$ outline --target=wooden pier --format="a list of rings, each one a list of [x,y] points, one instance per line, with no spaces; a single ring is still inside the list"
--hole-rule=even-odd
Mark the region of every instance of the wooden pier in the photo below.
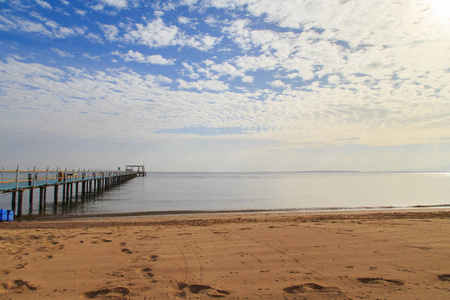
[[[2,169],[0,172],[0,194],[7,193],[11,193],[11,210],[15,211],[15,216],[19,218],[23,216],[24,191],[28,191],[29,201],[29,212],[32,213],[34,197],[34,189],[39,189],[39,214],[45,214],[47,192],[48,188],[53,187],[54,191],[53,201],[54,213],[57,213],[59,200],[59,196],[63,197],[60,204],[65,205],[69,203],[81,201],[87,201],[103,192],[121,184],[126,181],[139,176],[145,176],[145,169],[141,168],[136,171],[131,168],[124,171],[96,170],[59,170],[61,169],[51,170],[48,168],[45,170],[21,170],[18,165],[16,170],[6,170]],[[60,188],[62,188],[62,193],[60,193]]]

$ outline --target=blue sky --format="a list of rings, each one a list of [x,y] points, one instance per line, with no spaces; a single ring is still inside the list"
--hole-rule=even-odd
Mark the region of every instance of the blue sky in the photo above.
[[[377,171],[386,170],[450,170],[450,8],[447,0],[358,0],[279,0],[195,0],[173,1],[113,0],[70,1],[62,0],[0,0],[0,164],[10,169],[19,164],[25,167],[114,168],[128,164],[145,163],[148,169],[156,171],[244,171],[345,170]]]

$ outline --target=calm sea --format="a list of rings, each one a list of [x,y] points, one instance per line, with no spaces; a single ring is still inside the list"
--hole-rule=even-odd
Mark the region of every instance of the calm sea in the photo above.
[[[347,172],[285,172],[271,173],[150,173],[145,177],[138,177],[108,191],[88,202],[81,202],[68,206],[58,205],[57,213],[72,216],[103,214],[156,212],[171,213],[205,211],[301,210],[346,209],[450,205],[450,173],[369,173]],[[24,214],[38,214],[38,189],[35,189],[34,206],[32,210],[28,209],[27,191],[24,196]],[[46,216],[55,213],[53,205],[53,188],[49,188],[47,194]],[[0,195],[0,208],[10,208],[10,194]]]

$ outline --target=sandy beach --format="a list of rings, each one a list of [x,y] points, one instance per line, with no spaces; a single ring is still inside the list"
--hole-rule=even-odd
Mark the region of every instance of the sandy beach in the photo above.
[[[212,298],[235,299],[450,299],[450,210],[433,210],[419,212],[387,211],[302,213],[214,214],[187,216],[168,216],[70,221],[0,223],[0,299],[80,299],[208,299]]]

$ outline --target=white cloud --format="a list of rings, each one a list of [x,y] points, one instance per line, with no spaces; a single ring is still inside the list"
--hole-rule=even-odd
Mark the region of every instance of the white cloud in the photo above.
[[[178,22],[181,24],[186,24],[184,25],[191,24],[191,20],[188,18],[183,16],[179,16],[181,17],[178,17]]]
[[[81,16],[86,16],[86,11],[78,9],[77,10],[76,8],[75,13]]]
[[[270,85],[274,87],[283,87],[285,86],[285,82],[284,84],[281,80],[276,80],[271,82],[270,81]]]
[[[74,57],[74,55],[66,51],[61,50],[56,48],[51,48],[52,51],[58,55],[62,57],[66,57],[70,58]]]
[[[249,83],[250,83],[254,81],[254,77],[253,76],[249,76],[247,75],[242,77],[242,82]]]
[[[141,53],[137,51],[130,50],[125,54],[123,54],[117,51],[112,54],[122,57],[125,61],[136,61],[136,62],[152,64],[159,65],[173,65],[175,61],[175,59],[166,59],[164,58],[160,55],[154,55],[146,56]]]
[[[183,75],[187,76],[192,79],[195,79],[199,78],[199,74],[195,71],[193,66],[188,64],[189,63],[183,62],[182,63],[184,73]]]
[[[230,87],[224,83],[220,81],[216,80],[200,80],[192,82],[188,82],[181,79],[177,80],[180,89],[195,89],[201,91],[205,90],[218,91],[223,91],[228,89]]]
[[[125,40],[137,43],[146,45],[150,47],[161,47],[178,44],[178,39],[179,32],[177,27],[173,25],[171,26],[166,26],[162,19],[158,18],[149,23],[145,25],[141,24],[135,24],[136,30],[131,30],[124,36]]]
[[[105,36],[107,40],[113,42],[118,40],[120,38],[118,37],[119,31],[117,27],[113,25],[103,24],[99,24],[99,25]]]
[[[327,80],[329,84],[336,85],[341,83],[341,78],[339,76],[335,75],[331,75],[329,76],[328,76]]]
[[[86,37],[87,39],[97,43],[103,44],[104,42],[100,35],[90,32],[85,35],[85,39]]]
[[[52,9],[52,6],[48,3],[42,0],[35,0],[38,5],[44,8],[48,9]]]
[[[163,16],[164,16],[165,13],[164,12],[159,10],[155,10],[154,13],[155,16],[159,18]]]
[[[199,1],[197,0],[180,0],[180,5],[192,6],[193,5],[197,3]]]
[[[148,46],[152,48],[159,48],[169,46],[184,46],[196,48],[203,51],[210,49],[219,41],[219,39],[208,35],[198,36],[187,36],[184,32],[180,31],[178,27],[174,25],[167,26],[161,18],[158,18],[146,24],[135,24],[134,28],[128,28],[127,32],[124,36],[125,41]]]
[[[42,35],[51,38],[55,38],[60,39],[78,35],[83,35],[86,29],[81,27],[76,26],[72,28],[60,26],[59,24],[51,20],[47,20],[44,24],[31,21],[20,17],[12,16],[6,17],[0,16],[0,30],[6,31],[10,31],[17,30],[29,33],[34,33]]]
[[[20,128],[27,131],[41,130],[60,133],[85,135],[86,131],[93,135],[108,132],[123,136],[145,137],[173,129],[202,127],[211,128],[241,128],[249,132],[251,138],[270,138],[285,142],[298,140],[319,145],[341,144],[346,142],[336,140],[358,136],[361,143],[382,145],[427,142],[441,137],[450,124],[446,112],[450,110],[450,102],[411,93],[409,85],[398,89],[384,88],[378,91],[366,86],[358,86],[359,92],[315,85],[308,86],[308,90],[286,90],[282,93],[266,90],[242,93],[229,92],[226,84],[217,80],[200,80],[189,82],[177,79],[179,90],[171,90],[164,86],[172,80],[164,76],[140,75],[130,71],[110,69],[103,72],[95,72],[73,68],[65,69],[52,68],[41,64],[30,64],[11,59],[0,63],[0,72],[2,76],[2,87],[0,113],[5,117],[0,120],[0,128],[11,128],[20,121]],[[79,126],[53,126],[57,124],[83,124]],[[31,113],[41,115],[39,119],[31,117]],[[274,85],[282,86],[283,82],[275,80]],[[31,110],[20,110],[24,105]],[[85,112],[78,115],[72,112]]]
[[[127,0],[99,0],[103,5],[107,5],[113,7],[117,9],[123,9],[127,7]]]
[[[90,60],[95,61],[101,61],[101,60],[100,56],[92,56],[92,55],[88,53],[84,53],[83,56],[84,57]]]

